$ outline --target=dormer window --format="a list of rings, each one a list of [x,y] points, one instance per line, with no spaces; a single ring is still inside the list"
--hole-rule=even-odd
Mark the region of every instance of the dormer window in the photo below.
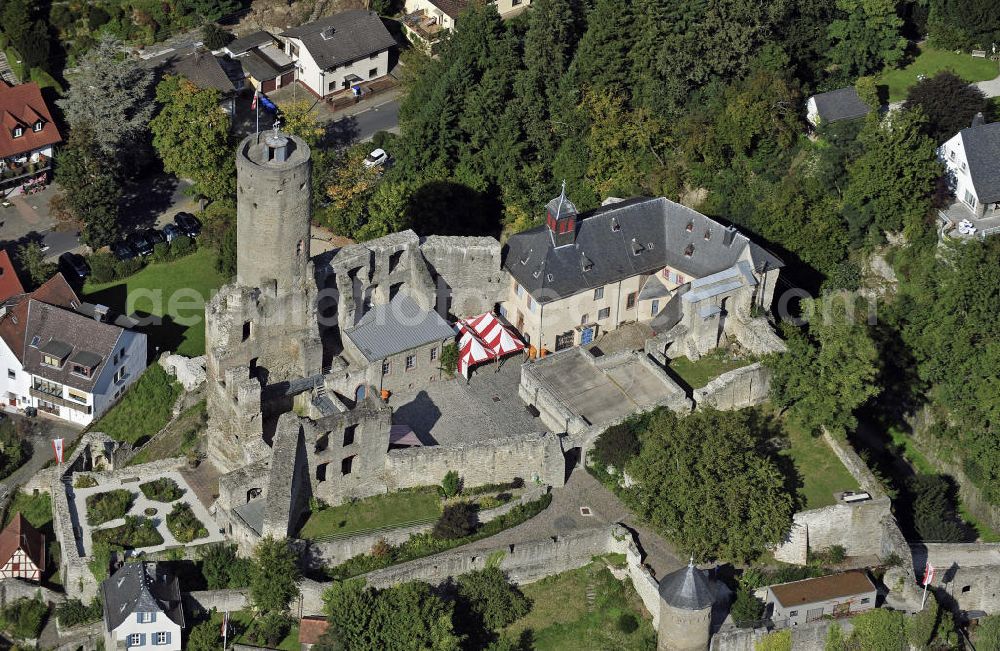
[[[23,136],[23,128],[19,126],[18,126],[14,128],[12,132],[13,138],[18,138]]]
[[[711,239],[712,233],[710,229],[707,229],[704,234],[704,239],[707,241]]]
[[[612,232],[619,232],[621,229],[621,227],[617,219],[618,218],[612,217],[611,222],[611,228]]]
[[[643,251],[645,247],[636,239],[634,237],[631,242],[632,251],[634,255],[640,255]]]
[[[61,358],[48,354],[43,354],[42,363],[48,366],[56,368],[61,368],[63,363]]]
[[[52,339],[39,348],[42,354],[42,364],[55,368],[62,368],[73,349],[70,345],[64,342]]]
[[[92,374],[92,369],[88,367],[78,364],[74,363],[72,366],[72,373],[85,377],[89,378]]]
[[[694,226],[693,221],[689,221],[686,226],[686,230],[687,232],[691,232],[694,230]]]
[[[34,123],[33,128],[33,132],[38,132],[42,131],[43,127],[43,123],[40,119]]]
[[[686,248],[684,252],[684,256],[690,257],[693,255],[694,251],[694,246],[693,244],[689,244]]]
[[[594,266],[593,261],[588,258],[585,254],[581,254],[581,262],[582,268],[584,272],[590,271]]]

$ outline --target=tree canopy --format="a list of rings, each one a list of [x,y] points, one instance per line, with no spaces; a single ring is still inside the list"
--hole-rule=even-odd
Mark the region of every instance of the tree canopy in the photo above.
[[[254,562],[250,577],[250,596],[255,609],[262,613],[287,613],[291,599],[299,594],[297,583],[300,576],[297,560],[286,539],[274,539],[269,537],[263,539],[256,547],[253,558]]]
[[[904,107],[908,110],[918,108],[927,119],[923,130],[937,144],[942,143],[970,125],[974,116],[987,110],[987,100],[980,89],[968,83],[950,71],[945,71],[919,81],[909,89]]]

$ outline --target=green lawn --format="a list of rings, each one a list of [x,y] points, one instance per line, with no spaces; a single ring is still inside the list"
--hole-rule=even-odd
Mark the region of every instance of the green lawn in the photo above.
[[[36,495],[17,490],[14,495],[8,508],[4,520],[4,526],[10,523],[16,513],[20,512],[29,523],[37,529],[43,529],[53,521],[50,494],[40,492]]]
[[[516,639],[526,631],[530,631],[533,642],[532,648],[538,651],[603,651],[607,649],[639,651],[655,647],[655,635],[641,601],[631,584],[616,580],[602,562],[596,561],[589,566],[549,577],[522,587],[523,593],[531,599],[532,605],[528,614],[507,628],[505,634]],[[595,597],[588,602],[588,588]]]
[[[141,377],[128,389],[120,401],[91,426],[91,430],[105,433],[115,440],[133,443],[143,443],[165,426],[170,419],[174,403],[181,390],[181,385],[169,377],[159,364],[155,363],[148,367]]]
[[[103,304],[123,313],[148,314],[163,318],[161,323],[148,325],[140,328],[149,335],[151,347],[158,347],[160,351],[171,350],[186,356],[199,356],[205,351],[204,305],[227,280],[216,269],[216,255],[206,246],[192,254],[170,262],[151,264],[127,279],[101,285],[87,283],[84,287],[84,298],[91,302]]]
[[[670,361],[669,368],[673,371],[687,384],[693,389],[701,388],[723,373],[748,365],[751,360],[739,359],[733,359],[721,351],[704,356],[700,360],[692,362],[687,356],[677,358]]]
[[[333,535],[352,533],[422,521],[436,519],[441,513],[440,499],[435,487],[397,491],[397,492],[376,496],[313,512],[299,533],[299,538],[310,539]]]
[[[804,484],[799,488],[800,495],[805,501],[804,509],[812,509],[836,504],[834,493],[846,490],[859,490],[858,484],[823,439],[809,434],[785,420],[782,425],[790,440],[790,448],[781,453],[791,458]]]
[[[182,412],[178,418],[172,422],[162,436],[145,446],[126,465],[138,465],[154,461],[182,456],[187,453],[189,449],[198,447],[199,435],[204,428],[207,417],[206,408],[206,401],[202,401]]]
[[[969,53],[956,54],[951,51],[933,49],[925,46],[914,60],[903,69],[885,69],[876,81],[880,85],[888,86],[890,102],[904,100],[909,87],[916,83],[920,74],[931,76],[943,70],[950,70],[970,83],[992,79],[1000,75],[1000,70],[997,63],[986,59],[973,58]]]

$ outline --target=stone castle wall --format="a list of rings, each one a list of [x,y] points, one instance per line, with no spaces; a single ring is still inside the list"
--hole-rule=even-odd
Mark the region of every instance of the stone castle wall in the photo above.
[[[767,400],[770,388],[771,373],[769,369],[759,362],[720,375],[705,386],[693,391],[694,400],[698,407],[713,407],[720,410],[736,410],[761,404]]]
[[[429,267],[439,295],[444,295],[450,304],[448,312],[459,317],[468,317],[492,311],[495,305],[501,301],[505,291],[504,274],[501,269],[501,244],[493,237],[464,237],[430,236],[421,239],[420,250]],[[438,306],[439,310],[443,307],[439,299]]]
[[[848,556],[879,556],[882,551],[882,519],[891,513],[891,503],[887,497],[854,504],[839,503],[831,506],[794,513],[792,528],[786,541],[774,550],[775,560],[798,564],[807,564],[809,551],[820,551],[835,545],[843,546]]]
[[[822,619],[792,627],[792,648],[796,651],[824,651],[829,628],[834,624],[838,625],[846,638],[853,630],[853,625],[850,619],[842,619],[836,620]],[[714,651],[756,651],[758,642],[769,632],[765,629],[750,629],[730,628],[715,633],[712,637],[710,649]]]

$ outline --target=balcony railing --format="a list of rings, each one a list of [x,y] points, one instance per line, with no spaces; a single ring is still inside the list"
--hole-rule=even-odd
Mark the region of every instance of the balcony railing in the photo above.
[[[90,413],[90,407],[67,399],[58,394],[53,394],[39,388],[31,387],[28,392],[31,396],[59,406],[67,408],[83,413]],[[58,413],[58,411],[52,412],[52,409],[45,409],[40,404],[38,409],[52,413]]]

